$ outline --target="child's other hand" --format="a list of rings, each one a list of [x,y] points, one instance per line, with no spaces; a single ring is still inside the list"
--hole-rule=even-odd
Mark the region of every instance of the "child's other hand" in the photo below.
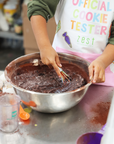
[[[103,62],[101,60],[97,59],[95,60],[90,64],[89,69],[89,73],[90,79],[93,79],[93,83],[100,83],[105,82],[105,66]]]
[[[40,53],[41,59],[43,64],[50,66],[48,67],[52,66],[53,66],[53,67],[55,70],[58,76],[61,77],[60,71],[58,67],[62,67],[61,63],[60,62],[59,57],[55,50],[51,47],[47,47],[49,48],[45,48],[41,50],[40,49]]]

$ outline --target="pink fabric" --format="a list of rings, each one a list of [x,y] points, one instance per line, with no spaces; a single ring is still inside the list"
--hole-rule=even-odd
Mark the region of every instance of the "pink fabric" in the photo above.
[[[56,47],[56,51],[58,52],[72,54],[70,55],[75,55],[81,57],[85,59],[89,62],[91,63],[93,61],[98,57],[100,56],[100,54],[96,54],[82,53],[75,52],[67,50],[62,48]],[[112,73],[109,66],[105,69],[105,82],[103,83],[97,83],[97,85],[98,85],[113,86],[114,88],[114,73]]]

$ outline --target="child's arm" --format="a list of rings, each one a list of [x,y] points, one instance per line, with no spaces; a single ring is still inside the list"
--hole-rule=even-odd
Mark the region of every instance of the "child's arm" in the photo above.
[[[59,76],[60,76],[60,72],[58,66],[61,67],[61,66],[58,55],[54,49],[52,47],[47,33],[46,22],[46,21],[42,16],[38,15],[39,16],[32,16],[31,19],[31,23],[32,27],[36,40],[37,43],[40,50],[40,54],[42,62],[47,65],[52,65],[57,73],[58,75]]]
[[[101,56],[100,56],[90,64],[89,69],[90,80],[92,77],[93,79],[93,83],[100,83],[105,81],[105,71],[106,67],[110,65],[114,60],[114,45],[110,44],[108,44]]]
[[[91,63],[89,67],[89,71],[90,79],[93,78],[93,83],[104,82],[105,80],[105,71],[106,67],[110,65],[114,60],[114,22],[113,20],[111,30],[111,34],[109,40],[108,39],[108,44],[105,49],[101,56],[96,59],[96,60]]]
[[[49,18],[53,17],[54,14],[58,3],[60,0],[43,0],[33,0],[29,2],[28,7],[28,17],[31,21],[32,28],[36,39],[37,44],[39,48],[42,62],[47,65],[52,65],[59,76],[60,76],[60,72],[58,66],[61,67],[61,66],[58,55],[54,49],[52,47],[47,33],[46,20],[47,22]]]

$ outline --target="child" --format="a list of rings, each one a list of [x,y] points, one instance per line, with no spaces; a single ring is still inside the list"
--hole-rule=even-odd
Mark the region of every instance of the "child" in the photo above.
[[[44,64],[48,65],[52,65],[59,76],[60,76],[60,72],[57,66],[62,67],[57,52],[62,52],[80,56],[92,63],[89,65],[89,71],[90,79],[93,78],[93,83],[98,83],[103,84],[109,86],[114,86],[114,62],[113,64],[114,58],[114,22],[112,22],[114,18],[114,0],[104,0],[106,1],[100,0],[31,0],[28,5],[28,16],[30,20],[37,43],[40,50],[41,59]],[[51,46],[47,33],[46,25],[46,21],[50,18],[54,16],[55,13],[55,18],[57,26],[56,32],[53,44],[53,46]]]

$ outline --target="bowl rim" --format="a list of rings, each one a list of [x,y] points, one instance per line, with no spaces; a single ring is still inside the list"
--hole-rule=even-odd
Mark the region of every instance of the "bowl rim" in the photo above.
[[[15,59],[8,64],[5,69],[4,74],[7,81],[8,82],[15,88],[21,91],[28,93],[28,92],[33,94],[46,95],[46,94],[49,95],[49,94],[52,95],[56,95],[69,94],[80,91],[88,87],[92,84],[92,79],[90,80],[89,81],[87,84],[79,88],[72,91],[65,92],[61,93],[43,93],[27,90],[17,86],[13,83],[12,82],[7,75],[7,67],[11,65],[11,63],[12,63],[17,60],[21,58],[35,54],[40,54],[40,52],[36,52],[34,53],[33,53],[21,56]],[[82,59],[83,60],[87,63],[88,63],[89,66],[90,62],[89,62],[83,58],[78,56],[65,53],[56,52],[59,54],[62,55],[66,54],[65,55],[71,56],[78,57],[78,59]]]

